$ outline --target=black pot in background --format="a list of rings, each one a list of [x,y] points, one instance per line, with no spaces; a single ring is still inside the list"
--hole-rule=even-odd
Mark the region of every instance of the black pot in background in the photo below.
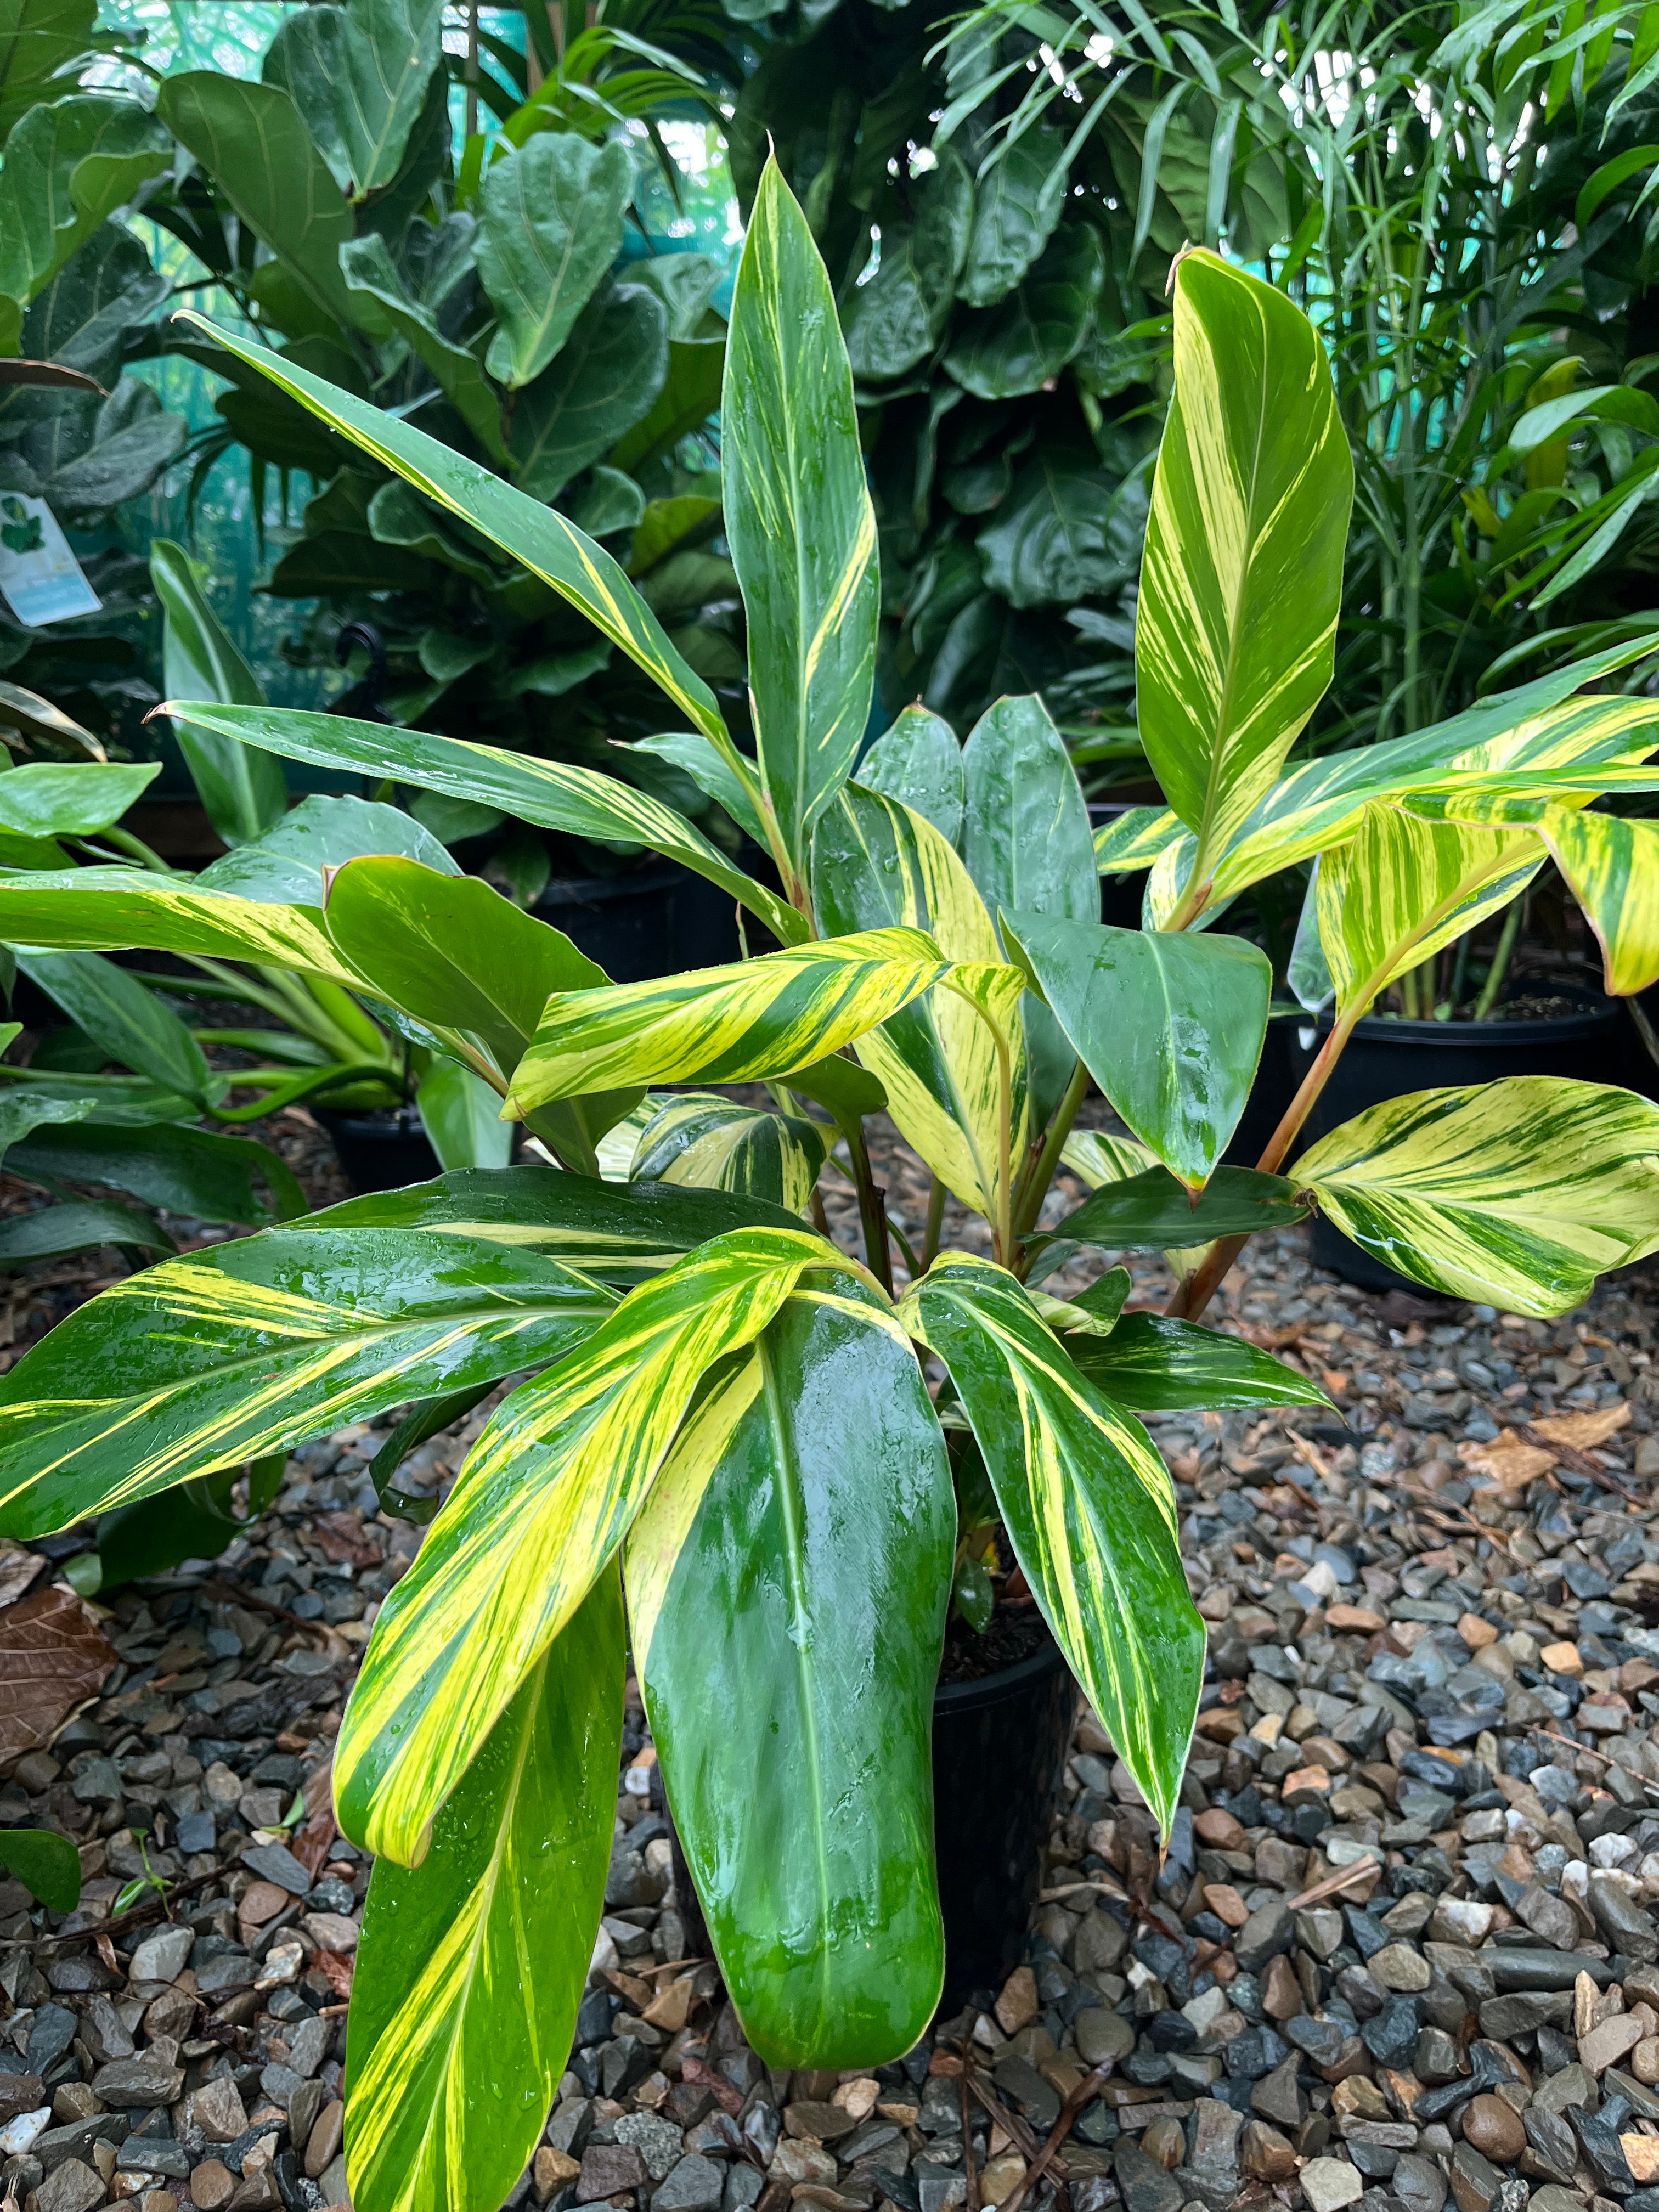
[[[404,1107],[395,1111],[355,1113],[314,1109],[315,1118],[328,1132],[343,1170],[357,1194],[400,1188],[435,1177],[442,1170],[415,1107]]]
[[[1303,1147],[1366,1109],[1394,1097],[1430,1089],[1478,1085],[1518,1076],[1543,1075],[1598,1082],[1620,1081],[1624,1024],[1618,1002],[1572,990],[1559,994],[1581,1000],[1583,1011],[1565,1016],[1504,1022],[1445,1022],[1367,1018],[1360,1020],[1304,1127]],[[1422,1287],[1370,1257],[1322,1218],[1314,1221],[1310,1253],[1315,1263],[1363,1289],[1378,1291],[1402,1289],[1421,1295]],[[1286,1027],[1294,1036],[1293,1057],[1297,1081],[1334,1025],[1330,1013]]]
[[[933,1740],[936,1849],[945,1942],[943,2017],[959,2011],[973,1990],[997,1990],[1022,1960],[1055,1795],[1069,1747],[1075,1711],[1076,1689],[1058,1647],[1046,1633],[1042,1647],[1032,1656],[980,1680],[939,1685],[935,1694]]]
[[[561,930],[616,982],[625,983],[735,961],[741,957],[734,902],[729,893],[678,865],[665,864],[627,872],[614,878],[573,878],[550,882],[533,909],[538,917]],[[749,925],[751,949],[769,950],[771,939],[751,921]]]

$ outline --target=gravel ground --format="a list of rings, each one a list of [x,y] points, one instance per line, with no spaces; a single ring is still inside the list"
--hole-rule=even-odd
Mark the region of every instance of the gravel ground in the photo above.
[[[1028,2201],[1040,2212],[1225,2212],[1233,2205],[1372,2212],[1659,2212],[1659,1534],[1644,1508],[1659,1460],[1653,1282],[1633,1273],[1555,1325],[1403,1294],[1373,1299],[1312,1271],[1299,1231],[1258,1243],[1212,1315],[1322,1378],[1340,1413],[1175,1417],[1153,1425],[1178,1483],[1190,1580],[1211,1631],[1212,1662],[1181,1814],[1161,1871],[1149,1821],[1092,1715],[1081,1713],[1050,1835],[1027,1966],[872,2076],[771,2073],[747,2047],[712,1966],[690,1956],[652,1746],[630,1682],[606,1913],[571,2057],[545,2134],[513,2202],[670,2212],[941,2212]],[[0,2182],[21,2212],[82,2212],[131,2197],[148,2212],[313,2212],[346,2199],[339,2150],[344,2012],[368,1864],[333,1829],[326,1778],[343,1700],[378,1603],[412,1555],[418,1531],[379,1516],[367,1468],[379,1431],[355,1427],[295,1453],[276,1510],[216,1561],[121,1590],[99,1608],[96,1696],[0,1777],[0,1822],[54,1826],[80,1843],[87,1881],[78,1911],[61,1919],[0,1882]],[[0,1633],[17,1607],[69,1602],[52,1577],[80,1540],[65,1536],[0,1558]],[[12,1297],[21,1346],[76,1290],[62,1269],[38,1271]],[[404,1486],[443,1488],[483,1416],[406,1462]],[[894,1212],[919,1234],[926,1186],[891,1146],[879,1152]],[[116,1914],[122,1891],[147,1871],[173,1881],[167,1922],[154,1893]]]

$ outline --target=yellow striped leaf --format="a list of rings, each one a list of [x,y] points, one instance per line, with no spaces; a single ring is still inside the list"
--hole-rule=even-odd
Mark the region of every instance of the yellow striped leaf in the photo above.
[[[567,1628],[530,1670],[468,1771],[465,1790],[438,1815],[427,1858],[412,1872],[380,1857],[371,1877],[352,1990],[345,2136],[347,2170],[355,2212],[471,2212],[503,2202],[535,2149],[568,2057],[603,1901],[615,1813],[614,1780],[621,1735],[625,1630],[615,1568],[602,1575]]]
[[[963,862],[931,822],[898,802],[854,785],[842,792],[819,823],[813,849],[812,895],[822,927],[835,933],[895,927],[921,931],[954,961],[981,967],[1001,960],[993,922]],[[988,1216],[994,1212],[999,1144],[999,1071],[994,1047],[984,1021],[954,992],[936,988],[857,1042],[858,1058],[886,1089],[890,1114],[909,1144],[963,1202]],[[1012,1148],[1017,1158],[1030,1139],[1028,1084],[1023,1036],[1016,1021],[1007,1032],[1013,1038]],[[1009,989],[1023,992],[1024,976],[1011,967]]]
[[[1175,391],[1160,447],[1146,539],[1136,627],[1137,718],[1146,753],[1173,810],[1196,836],[1205,871],[1277,780],[1290,748],[1329,683],[1353,477],[1346,436],[1337,415],[1325,351],[1310,323],[1287,296],[1206,251],[1183,254],[1174,278]]]
[[[407,1401],[500,1377],[558,1356],[587,1336],[616,1307],[615,1295],[594,1279],[538,1252],[457,1235],[439,1239],[392,1228],[339,1228],[316,1216],[307,1226],[283,1227],[154,1267],[124,1279],[76,1310],[0,1380],[0,1528],[33,1537],[150,1495],[190,1477],[264,1455]]]
[[[556,510],[506,483],[438,440],[330,383],[247,337],[185,309],[180,317],[259,373],[313,414],[446,510],[487,538],[574,605],[642,669],[724,752],[733,750],[713,693],[669,641],[660,624],[613,557]]]
[[[831,286],[810,229],[776,163],[769,158],[756,195],[733,294],[720,413],[725,526],[745,605],[750,679],[761,773],[787,855],[804,880],[812,824],[849,775],[869,717],[880,595],[876,532],[848,362]]]
[[[823,1264],[830,1248],[807,1232],[752,1231],[718,1237],[630,1294],[578,1352],[514,1392],[489,1419],[412,1565],[383,1606],[342,1727],[335,1762],[336,1801],[343,1828],[375,1852],[415,1866],[424,1854],[429,1825],[531,1667],[565,1626],[625,1535],[658,1474],[708,1367],[749,1343],[767,1325],[805,1267]]]
[[[0,943],[89,950],[146,949],[223,959],[245,959],[325,978],[347,988],[360,988],[360,980],[331,944],[317,910],[307,906],[269,903],[192,888],[185,881],[128,868],[85,868],[61,873],[38,872],[0,878]]]
[[[1659,1232],[1659,1105],[1624,1090],[1560,1079],[1528,1077],[1411,1094],[1369,1109],[1329,1133],[1298,1160],[1291,1174],[1346,1236],[1389,1267],[1431,1288],[1519,1313],[1546,1316],[1567,1311],[1588,1296],[1598,1274],[1635,1257]]]
[[[1150,1148],[1133,1139],[1101,1130],[1073,1130],[1062,1148],[1062,1160],[1091,1190],[1106,1183],[1131,1179],[1159,1164]]]
[[[711,1188],[761,1198],[797,1214],[805,1209],[836,1133],[825,1125],[708,1093],[683,1093],[665,1103],[641,1130],[632,1158],[631,1173],[641,1179]]]
[[[945,1363],[975,1434],[1018,1560],[1075,1674],[1165,1833],[1170,1828],[1196,1711],[1205,1652],[1204,1630],[1188,1594],[1177,1546],[1176,1501],[1170,1478],[1141,1424],[1097,1391],[1073,1363],[1012,1275],[974,1256],[946,1253],[907,1294],[898,1311],[912,1334]]]
[[[1422,819],[1395,806],[1367,807],[1355,837],[1321,856],[1315,893],[1320,938],[1340,1018],[1363,1013],[1388,984],[1505,905],[1533,879],[1546,856],[1535,831]]]
[[[634,1084],[751,1081],[786,1076],[860,1038],[951,971],[936,944],[916,929],[874,929],[835,939],[810,942],[745,962],[636,984],[551,996],[536,1036],[515,1072],[508,1106],[521,1114],[551,1100]]]
[[[1634,995],[1659,981],[1659,823],[1552,805],[1542,811],[1537,827],[1551,854],[1595,931],[1603,953],[1605,988],[1612,995]]]
[[[688,1421],[627,1542],[625,1571],[635,1659],[679,1832],[725,1979],[750,2044],[773,2065],[873,2065],[910,2049],[939,2002],[944,1953],[935,1884],[929,1734],[951,1574],[957,1517],[942,1437],[912,1346],[880,1297],[842,1268],[811,1273]]]
[[[1166,848],[1183,835],[1182,824],[1172,811],[1150,806],[1131,806],[1095,832],[1093,840],[1097,872],[1102,874],[1137,872],[1151,866]]]

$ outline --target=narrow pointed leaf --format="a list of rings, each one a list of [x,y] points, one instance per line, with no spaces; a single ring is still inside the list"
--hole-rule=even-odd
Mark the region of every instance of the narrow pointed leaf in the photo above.
[[[106,1245],[122,1246],[139,1253],[167,1253],[174,1249],[172,1240],[149,1216],[118,1204],[101,1201],[71,1201],[10,1217],[0,1223],[0,1267],[18,1267]],[[3,1414],[0,1413],[0,1435],[3,1435]]]
[[[264,702],[258,678],[224,630],[206,599],[194,566],[181,545],[160,538],[150,546],[149,576],[163,610],[163,683],[168,696],[210,698],[252,706]],[[179,721],[173,732],[210,819],[218,836],[233,848],[252,840],[282,819],[288,803],[283,771],[273,757]]]
[[[45,1120],[76,1122],[75,1127],[37,1127],[21,1136],[8,1158],[8,1170],[19,1176],[118,1188],[151,1206],[204,1221],[257,1228],[293,1218],[307,1210],[303,1190],[285,1162],[275,1152],[251,1139],[164,1121],[152,1127],[123,1127],[56,1113]],[[0,1109],[18,1102],[27,1112],[29,1093],[11,1092],[0,1099]],[[95,1092],[84,1102],[95,1111],[98,1103]]]
[[[1039,696],[1001,698],[979,720],[963,751],[965,793],[962,847],[964,863],[992,916],[1014,911],[1098,925],[1101,908],[1098,873],[1085,803],[1068,754]],[[1033,998],[1024,1008],[1034,1118],[1045,1124],[1057,1106],[1075,1067],[1076,1052],[1054,1015]]]
[[[687,1092],[665,1103],[641,1131],[633,1157],[632,1173],[643,1180],[713,1188],[758,1197],[798,1214],[805,1210],[836,1132],[823,1123],[750,1106],[714,1094]]]
[[[898,928],[923,930],[955,960],[984,965],[1000,958],[993,923],[961,860],[931,823],[906,806],[854,784],[840,794],[817,825],[813,854],[813,897],[822,927],[832,932]],[[954,994],[937,989],[857,1042],[858,1058],[882,1082],[893,1119],[908,1142],[963,1202],[988,1215],[994,1211],[999,1139],[999,1074],[995,1049],[983,1021]],[[1012,1150],[1018,1158],[1030,1135],[1025,1054],[1021,1047],[1013,1054]]]
[[[1182,1249],[1204,1244],[1223,1236],[1244,1235],[1288,1226],[1304,1217],[1305,1208],[1297,1203],[1297,1185],[1283,1177],[1239,1168],[1219,1168],[1213,1173],[1195,1201],[1169,1171],[1161,1167],[1102,1185],[1079,1206],[1030,1243],[1061,1239],[1093,1243],[1110,1249]]]
[[[731,744],[713,693],[678,653],[617,562],[562,515],[460,457],[437,440],[239,335],[189,315],[204,331],[380,463],[495,544],[577,608],[647,672],[717,744]]]
[[[1547,1316],[1567,1311],[1587,1297],[1598,1274],[1638,1255],[1659,1234],[1659,1106],[1627,1091],[1562,1079],[1523,1076],[1475,1086],[1419,1091],[1368,1109],[1329,1133],[1296,1162],[1292,1175],[1346,1236],[1397,1272],[1436,1290],[1522,1313]]]
[[[811,231],[775,160],[768,159],[752,210],[732,302],[721,411],[726,529],[744,595],[759,758],[766,788],[794,867],[805,875],[812,825],[850,772],[869,714],[880,592],[875,526],[835,296]]]
[[[790,1297],[745,1356],[690,1418],[629,1538],[624,1560],[635,1656],[676,1820],[725,1978],[750,2044],[773,2065],[869,2066],[911,2048],[939,2001],[944,1950],[934,1876],[930,1729],[951,1571],[956,1513],[942,1438],[913,1350],[878,1296],[842,1272],[824,1270]]]
[[[562,1352],[589,1334],[613,1308],[613,1296],[597,1283],[535,1251],[453,1236],[432,1239],[390,1231],[343,1232],[283,1228],[158,1266],[123,1280],[76,1310],[0,1379],[0,1529],[34,1536],[166,1488],[186,1478],[277,1450],[416,1398],[506,1375]]]
[[[1196,1711],[1205,1652],[1205,1632],[1188,1595],[1178,1548],[1174,1487],[1145,1430],[1094,1388],[1063,1351],[1012,1277],[981,1260],[947,1253],[911,1291],[900,1307],[901,1320],[946,1365],[983,1457],[1015,1554],[1070,1666],[1164,1832],[1169,1832]]]
[[[213,1079],[204,1055],[189,1029],[165,1003],[129,972],[94,952],[29,952],[18,955],[18,967],[112,1060],[149,1077],[158,1085],[205,1103],[212,1091]]]
[[[757,959],[642,983],[554,995],[514,1078],[509,1103],[520,1112],[604,1086],[666,1082],[735,1083],[787,1076],[863,1036],[951,971],[933,941],[917,928],[878,929],[785,949]]]
[[[804,1232],[746,1231],[715,1239],[634,1292],[578,1351],[513,1394],[490,1419],[411,1567],[382,1607],[339,1740],[335,1765],[337,1804],[346,1831],[403,1865],[419,1863],[430,1824],[529,1668],[559,1634],[623,1540],[656,1477],[708,1367],[749,1343],[766,1326],[805,1268],[823,1262],[830,1248]]]
[[[644,844],[717,883],[755,913],[784,943],[797,941],[805,932],[801,915],[733,865],[680,815],[641,791],[588,769],[503,751],[495,747],[306,710],[202,706],[191,702],[191,720],[202,726],[285,757],[404,782],[501,811],[572,836]]]
[[[500,1093],[469,1066],[455,1060],[438,1059],[433,1062],[416,1088],[416,1103],[422,1127],[442,1167],[447,1170],[506,1168],[510,1164],[514,1139],[512,1126],[500,1120]]]
[[[919,704],[906,708],[859,762],[855,777],[860,787],[896,801],[929,821],[949,844],[957,848],[961,835],[964,802],[964,778],[962,750],[949,724]]]
[[[1180,821],[1170,811],[1150,806],[1127,807],[1122,813],[1095,831],[1093,839],[1097,866],[1100,873],[1136,872],[1151,866],[1168,847],[1180,839],[1183,833]]]
[[[1243,1111],[1260,1060],[1272,989],[1272,967],[1261,951],[1241,939],[1213,934],[1148,933],[1004,910],[1002,928],[1030,969],[1065,1035],[1120,1116],[1177,1179],[1191,1188],[1200,1188],[1215,1170]]]
[[[614,1780],[621,1735],[625,1627],[615,1571],[601,1577],[563,1633],[529,1671],[470,1767],[465,1790],[437,1818],[428,1853],[412,1872],[381,1857],[371,1877],[352,1989],[344,2148],[353,2204],[362,2212],[459,2212],[505,2199],[535,2149],[568,2053],[603,1901],[615,1813]]]
[[[1175,811],[1198,836],[1206,867],[1277,780],[1290,749],[1330,681],[1353,471],[1322,346],[1309,320],[1287,296],[1206,251],[1182,257],[1174,276],[1176,390],[1160,448],[1146,534],[1136,628],[1137,717],[1146,754]]]
[[[1108,1337],[1066,1333],[1062,1340],[1075,1364],[1113,1401],[1138,1412],[1332,1403],[1323,1390],[1294,1369],[1240,1338],[1147,1312],[1126,1316]]]

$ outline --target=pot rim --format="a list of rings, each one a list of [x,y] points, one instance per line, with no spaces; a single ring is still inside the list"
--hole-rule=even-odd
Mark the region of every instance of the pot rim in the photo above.
[[[559,909],[573,906],[599,906],[631,896],[647,896],[678,887],[690,872],[672,862],[664,862],[614,877],[572,877],[550,878],[530,909],[535,914],[546,906]]]
[[[957,1711],[969,1711],[999,1701],[1028,1685],[1044,1679],[1066,1666],[1062,1650],[1044,1622],[1047,1643],[1035,1653],[1012,1665],[973,1680],[951,1683],[935,1682],[934,1707]]]
[[[1509,1022],[1389,1018],[1366,1015],[1355,1026],[1353,1036],[1367,1041],[1392,1042],[1407,1046],[1452,1043],[1459,1049],[1484,1049],[1574,1041],[1595,1036],[1612,1028],[1619,1019],[1619,1003],[1610,1000],[1601,1006],[1592,1003],[1573,1014],[1529,1018]],[[1304,1017],[1303,1027],[1311,1018],[1320,1036],[1328,1036],[1334,1026],[1334,1018],[1328,1007],[1315,1017]]]
[[[307,1108],[325,1127],[372,1140],[406,1141],[412,1136],[425,1137],[426,1132],[416,1106],[411,1103],[399,1108],[380,1109]]]

